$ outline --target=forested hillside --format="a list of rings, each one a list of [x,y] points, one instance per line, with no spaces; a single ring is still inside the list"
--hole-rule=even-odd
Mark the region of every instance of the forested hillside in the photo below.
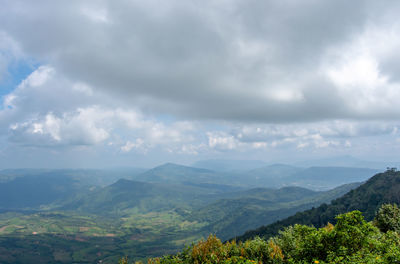
[[[327,224],[328,222],[335,223],[335,216],[339,214],[355,210],[360,210],[368,221],[372,220],[377,209],[384,203],[400,203],[400,173],[394,169],[390,169],[385,172],[375,175],[364,184],[341,197],[332,201],[330,205],[323,204],[319,207],[295,214],[295,215],[267,226],[264,226],[252,231],[249,231],[236,239],[243,241],[258,236],[267,238],[275,235],[284,228],[291,225],[298,224],[312,225],[316,227],[321,227]]]
[[[276,190],[263,188],[252,189],[248,191],[239,192],[233,197],[224,199],[220,199],[210,204],[193,211],[189,218],[192,221],[197,221],[210,223],[204,229],[206,232],[215,234],[220,238],[224,240],[230,238],[234,234],[241,235],[247,230],[271,223],[294,214],[324,203],[328,203],[332,200],[341,196],[360,185],[360,183],[354,183],[340,186],[334,189],[324,192],[317,192],[299,187],[287,187]]]
[[[376,263],[400,263],[400,209],[395,205],[386,204],[382,206],[373,222],[366,222],[360,211],[354,211],[339,215],[335,217],[336,226],[330,223],[323,227],[317,228],[298,224],[286,228],[277,235],[266,240],[258,237],[242,242],[230,241],[223,244],[215,235],[210,235],[207,240],[203,240],[189,247],[177,254],[148,260],[148,264],[172,264],[176,263],[189,264],[199,264],[203,263],[214,264],[220,263],[227,264],[241,264],[264,263],[278,264],[311,263],[317,264],[328,263],[349,263],[353,264]],[[121,264],[130,262],[126,258],[119,260]]]

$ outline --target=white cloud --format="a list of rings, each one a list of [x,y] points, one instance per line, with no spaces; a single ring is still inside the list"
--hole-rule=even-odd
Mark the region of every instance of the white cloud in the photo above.
[[[133,149],[139,149],[143,146],[144,142],[143,139],[139,138],[137,138],[135,142],[127,141],[125,145],[121,147],[121,150],[124,152],[129,152]]]
[[[38,118],[26,120],[22,122],[10,125],[11,141],[23,144],[40,146],[59,145],[93,145],[105,141],[109,136],[109,132],[101,126],[105,116],[100,116],[101,112],[94,108],[88,108],[84,109],[79,109],[75,112],[71,113],[65,113],[60,117],[55,116],[53,113],[49,113],[42,117],[38,116]]]
[[[208,140],[208,144],[210,148],[220,150],[232,150],[237,148],[238,146],[238,142],[235,138],[234,136],[226,134],[227,133],[221,132],[207,132]]]
[[[23,90],[26,87],[30,87],[32,88],[42,86],[49,80],[54,73],[54,69],[52,67],[46,66],[41,66],[31,74],[24,80],[23,81],[20,86]]]

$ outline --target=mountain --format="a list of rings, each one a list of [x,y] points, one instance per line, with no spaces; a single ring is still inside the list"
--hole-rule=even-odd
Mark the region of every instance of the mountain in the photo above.
[[[101,170],[97,169],[12,169],[0,170],[0,183],[7,182],[19,177],[41,176],[50,177],[68,177],[81,183],[85,185],[96,186],[106,186],[113,183],[122,178],[131,179],[140,174],[146,171],[146,169],[140,168],[114,168],[112,169],[105,169]]]
[[[205,183],[216,184],[227,184],[238,183],[234,178],[235,175],[231,174],[223,173],[201,168],[197,168],[170,163],[168,163],[149,170],[144,173],[137,176],[135,180],[139,181],[156,183],[179,184],[201,184]]]
[[[142,213],[157,211],[167,211],[173,209],[190,209],[195,206],[200,206],[218,199],[220,195],[224,196],[224,191],[230,187],[223,188],[219,185],[195,185],[191,186],[187,185],[143,182],[121,179],[116,182],[116,183],[90,193],[64,206],[62,209],[93,213],[103,215],[120,215],[129,214],[133,212]]]
[[[174,253],[182,247],[207,235],[211,232],[216,233],[225,239],[242,233],[246,230],[266,224],[331,200],[352,188],[351,185],[325,192],[309,190],[299,187],[285,187],[280,189],[262,188],[256,178],[270,175],[270,179],[286,179],[291,177],[306,169],[277,164],[251,173],[217,172],[210,170],[170,164],[166,164],[140,174],[132,174],[128,171],[117,172],[84,170],[47,170],[6,172],[1,184],[15,184],[16,187],[8,189],[18,197],[22,190],[26,192],[30,188],[37,191],[34,197],[38,198],[49,193],[57,194],[47,202],[63,200],[56,208],[41,207],[43,201],[37,202],[38,208],[47,210],[31,212],[7,212],[0,215],[0,252],[4,252],[1,263],[78,263],[87,262],[117,263],[119,257],[130,255],[137,259]],[[122,175],[126,177],[106,186],[102,184]],[[18,189],[23,182],[27,185],[25,189]],[[62,195],[74,193],[65,200]],[[141,178],[148,181],[129,180]],[[40,255],[30,253],[40,251]],[[251,185],[260,187],[250,189]],[[265,184],[271,184],[266,179]],[[9,198],[2,198],[4,202]]]
[[[343,184],[354,182],[360,182],[365,181],[378,172],[376,169],[362,168],[338,167],[312,167],[302,170],[298,171],[290,176],[285,183],[292,186],[300,186],[316,190],[327,190]]]
[[[212,223],[205,227],[206,233],[213,233],[224,240],[235,235],[239,235],[252,228],[256,228],[264,224],[272,223],[301,211],[329,202],[334,199],[341,196],[360,185],[360,183],[354,183],[341,186],[325,192],[317,192],[299,187],[286,187],[279,189],[273,189],[259,188],[241,192],[236,194],[233,198],[221,199],[194,211],[189,219],[193,221]]]
[[[361,182],[366,180],[379,171],[375,169],[342,167],[319,167],[303,168],[282,164],[274,164],[246,172],[241,175],[240,181],[252,186],[261,186],[273,188],[279,188],[287,186],[295,186],[302,187],[314,190],[328,190],[344,184],[355,182]]]
[[[209,160],[201,160],[194,163],[191,165],[194,167],[207,169],[215,171],[226,172],[233,172],[246,171],[266,166],[268,163],[258,160],[238,160],[216,159],[211,159]]]
[[[324,204],[320,206],[294,215],[285,219],[266,226],[261,227],[255,230],[249,231],[236,239],[241,240],[245,240],[257,236],[266,237],[270,237],[275,235],[285,227],[296,224],[312,225],[316,227],[320,227],[325,225],[329,222],[334,224],[336,215],[355,210],[360,210],[368,221],[372,220],[377,209],[384,203],[400,203],[400,172],[390,169],[383,173],[376,174],[365,183],[339,198],[332,201],[330,205]]]
[[[0,182],[0,209],[17,209],[38,208],[44,205],[48,205],[55,202],[65,200],[79,192],[88,191],[85,187],[80,185],[77,181],[69,177],[62,176],[56,177],[49,175],[37,175],[33,176],[18,177],[5,182]]]
[[[400,167],[400,162],[391,162],[369,161],[358,159],[349,155],[343,155],[345,156],[340,156],[322,159],[302,161],[297,162],[293,163],[294,166],[307,167],[345,167],[366,168],[370,168],[375,169],[384,170],[388,167]]]
[[[31,209],[38,209],[41,207],[55,207],[66,203],[77,196],[83,195],[91,192],[96,189],[106,186],[124,177],[129,178],[144,171],[143,169],[130,168],[128,169],[97,170],[91,169],[9,169],[0,171],[0,209],[4,210]]]
[[[261,186],[273,188],[279,188],[285,186],[290,186],[290,183],[295,174],[304,170],[304,168],[301,168],[283,164],[274,164],[244,172],[243,171],[242,177],[242,181],[246,182],[254,186]]]
[[[212,188],[208,189],[201,187],[142,182],[122,179],[113,184],[98,190],[76,200],[61,209],[76,212],[89,213],[111,217],[127,217],[149,213],[164,213],[172,210],[183,217],[181,221],[191,223],[200,223],[204,227],[195,233],[207,235],[212,232],[224,239],[241,234],[250,228],[256,228],[266,223],[270,223],[294,214],[338,197],[359,185],[359,183],[345,185],[326,192],[318,192],[298,187],[287,187],[279,189],[257,188],[243,191],[223,192]]]
[[[355,182],[361,182],[366,180],[379,171],[375,169],[340,167],[318,167],[304,168],[283,164],[276,164],[265,166],[247,171],[235,172],[224,172],[178,165],[178,164],[167,163],[149,170],[133,178],[138,181],[157,183],[176,184],[192,185],[195,184],[214,184],[245,187],[246,188],[264,187],[269,188],[278,188],[290,186],[302,187],[318,191],[331,189],[344,184]]]

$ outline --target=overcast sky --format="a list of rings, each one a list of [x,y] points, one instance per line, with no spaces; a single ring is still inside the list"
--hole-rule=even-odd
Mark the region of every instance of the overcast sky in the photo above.
[[[398,160],[400,148],[400,1],[296,0],[263,1],[255,0],[187,0],[183,1],[171,0],[84,0],[55,1],[51,0],[0,0],[0,168],[21,167],[66,167],[153,166],[167,161],[188,164],[196,160],[217,158],[254,159],[283,162],[346,155],[373,160]]]

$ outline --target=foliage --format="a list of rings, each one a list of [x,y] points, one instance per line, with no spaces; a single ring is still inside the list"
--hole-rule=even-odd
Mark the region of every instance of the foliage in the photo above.
[[[318,228],[298,224],[286,228],[276,236],[266,240],[258,237],[244,242],[229,241],[223,244],[215,235],[210,235],[207,239],[194,244],[178,254],[148,260],[148,264],[167,264],[178,263],[191,264],[212,263],[237,264],[264,263],[268,264],[321,263],[400,263],[400,236],[398,232],[391,230],[382,233],[372,222],[366,222],[360,211],[353,211],[336,216],[336,225],[329,224],[324,227]],[[388,210],[389,206],[384,205],[376,216],[383,217],[385,213],[391,214],[393,210]]]
[[[374,224],[383,232],[386,232],[390,230],[398,232],[400,232],[400,210],[396,204],[384,204],[379,210],[375,218]]]

